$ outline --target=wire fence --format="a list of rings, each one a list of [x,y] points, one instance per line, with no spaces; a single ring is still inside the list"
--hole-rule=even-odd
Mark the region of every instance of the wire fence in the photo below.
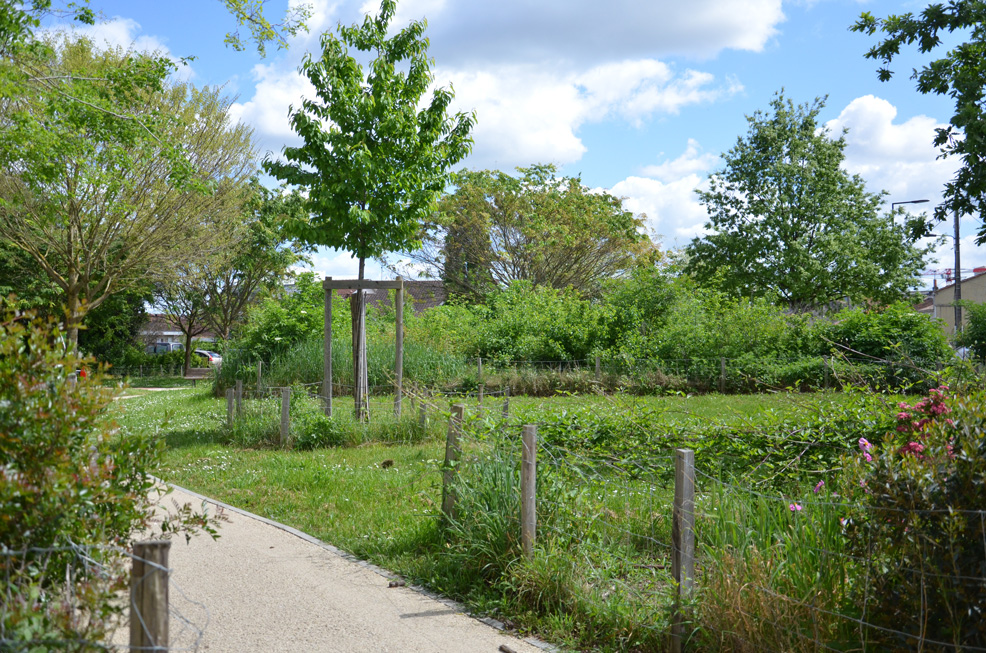
[[[71,543],[56,547],[34,547],[22,550],[11,550],[0,545],[0,577],[2,596],[0,603],[0,650],[12,653],[35,653],[41,651],[198,651],[209,621],[209,608],[187,595],[173,578],[167,563],[168,541],[134,542],[133,551],[106,545],[91,546]]]
[[[575,447],[542,439],[536,445],[536,540],[530,555],[523,552],[523,449],[520,424],[503,422],[494,430],[469,428],[467,416],[458,446],[463,457],[446,480],[456,501],[451,515],[447,514],[449,550],[463,568],[506,578],[521,605],[565,615],[578,624],[583,646],[617,643],[620,650],[675,650],[786,651],[909,650],[986,651],[986,511],[940,505],[923,507],[840,495],[820,484],[786,496],[748,487],[691,469],[696,491],[692,511],[697,549],[694,596],[681,598],[674,572],[677,523],[673,451],[665,450],[627,462],[593,447],[591,432]],[[681,640],[673,637],[676,619],[684,620]]]

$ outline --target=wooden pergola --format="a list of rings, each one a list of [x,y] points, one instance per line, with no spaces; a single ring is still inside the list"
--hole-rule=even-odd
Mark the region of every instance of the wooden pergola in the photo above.
[[[328,275],[321,284],[325,293],[324,304],[324,313],[325,319],[324,340],[323,393],[325,401],[325,415],[332,417],[332,293],[336,290],[373,290],[378,289],[395,290],[395,320],[396,324],[395,349],[395,399],[394,410],[397,417],[401,415],[403,363],[403,320],[404,286],[402,276],[391,281],[357,280],[344,280],[334,281]]]

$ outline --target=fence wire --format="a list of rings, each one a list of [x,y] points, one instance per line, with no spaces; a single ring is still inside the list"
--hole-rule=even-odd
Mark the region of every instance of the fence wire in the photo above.
[[[199,651],[209,620],[209,610],[205,605],[188,596],[170,572],[153,561],[139,558],[132,551],[109,545],[82,545],[70,543],[57,547],[35,547],[13,551],[0,544],[0,651],[12,653],[35,653],[41,651],[63,651],[78,652],[147,650],[130,645],[130,623],[134,618],[143,625],[144,617],[132,599],[137,587],[157,568],[168,572],[169,645],[153,650],[170,651]],[[129,562],[140,559],[148,569],[144,579],[130,579]]]
[[[986,651],[986,521],[986,510],[918,509],[853,502],[822,490],[789,497],[724,481],[709,474],[696,471],[696,597],[691,607],[690,639],[700,650],[781,651],[912,650]],[[503,421],[495,431],[465,428],[462,461],[457,472],[458,503],[450,532],[451,548],[492,565],[491,542],[501,542],[505,577],[540,577],[537,600],[544,608],[576,612],[589,604],[608,605],[635,634],[620,645],[625,650],[666,650],[675,585],[671,575],[673,487],[667,481],[675,462],[668,451],[623,460],[593,449],[591,431],[567,438],[564,444],[540,438],[537,446],[536,545],[532,560],[519,563],[521,433],[518,425]],[[911,525],[951,518],[961,518],[969,528],[960,533],[920,533],[923,558],[905,557],[867,530],[851,530],[854,524],[908,519]],[[894,601],[909,601],[917,607],[911,617],[897,615]],[[959,568],[948,561],[960,552],[968,557]],[[501,529],[513,529],[513,536],[490,537]],[[536,570],[512,571],[509,564]],[[521,598],[531,589],[520,583]],[[551,580],[534,572],[554,573]]]

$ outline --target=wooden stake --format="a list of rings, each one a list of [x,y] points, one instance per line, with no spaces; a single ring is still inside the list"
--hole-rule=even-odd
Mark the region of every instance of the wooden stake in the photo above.
[[[130,600],[130,650],[165,652],[169,650],[169,579],[168,558],[171,542],[163,540],[133,542],[134,555],[131,577]]]
[[[403,280],[399,275],[396,279],[402,283],[395,291],[396,328],[395,345],[396,350],[395,359],[395,379],[396,383],[395,394],[395,416],[400,419],[402,406],[403,360],[403,345],[404,341],[403,326],[403,317],[404,299]]]
[[[331,417],[332,412],[332,302],[334,289],[328,288],[324,292],[324,337],[323,382],[324,411],[326,416]],[[330,283],[332,278],[328,276],[324,280]]]
[[[227,388],[226,392],[227,404],[227,424],[232,425],[234,417],[235,391],[233,388]]]
[[[533,550],[536,534],[536,451],[537,425],[524,425],[522,435],[521,494],[522,498],[521,511],[521,531],[522,549],[525,556],[530,559],[533,555]]]
[[[452,407],[447,436],[445,461],[443,468],[443,487],[442,512],[446,520],[454,519],[456,515],[455,509],[456,497],[454,482],[458,473],[458,465],[460,458],[461,450],[459,441],[465,409],[464,404],[456,404]]]
[[[282,388],[281,405],[280,438],[280,446],[290,446],[290,398],[291,392],[290,388]]]
[[[694,556],[695,552],[694,529],[695,524],[694,507],[695,476],[694,467],[694,451],[685,449],[677,449],[675,460],[675,486],[673,510],[672,539],[672,574],[677,586],[677,594],[672,625],[672,653],[681,653],[684,649],[686,623],[688,620],[687,609],[681,606],[690,600],[694,583]]]

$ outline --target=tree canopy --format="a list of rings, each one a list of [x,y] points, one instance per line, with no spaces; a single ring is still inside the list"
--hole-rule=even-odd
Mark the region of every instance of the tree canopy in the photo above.
[[[57,47],[41,51],[52,59],[32,61],[31,66],[46,70],[52,88],[34,93],[30,84],[0,102],[0,238],[31,256],[38,267],[60,288],[68,316],[69,340],[77,343],[77,326],[87,311],[98,306],[111,295],[146,283],[146,275],[164,275],[207,235],[208,224],[240,204],[242,184],[253,170],[252,133],[245,127],[232,125],[228,115],[229,101],[215,89],[197,89],[186,83],[165,83],[159,59],[115,50],[97,51],[87,39],[67,39]]]
[[[917,16],[907,13],[880,19],[865,11],[851,29],[871,36],[880,31],[886,36],[864,56],[882,62],[877,74],[881,81],[889,81],[895,73],[889,68],[904,46],[915,46],[921,54],[941,54],[919,70],[913,70],[911,77],[920,93],[947,96],[954,100],[955,108],[948,127],[937,128],[934,143],[945,157],[958,156],[963,162],[953,180],[946,184],[943,202],[935,208],[935,217],[940,221],[952,214],[981,214],[986,186],[986,4],[978,0],[950,0],[947,4],[939,3],[930,4]],[[955,32],[962,34],[967,40],[943,52],[942,36]],[[986,240],[986,221],[980,227],[977,242],[982,245]]]
[[[916,285],[928,249],[915,245],[924,221],[919,217],[904,225],[894,223],[892,215],[879,213],[883,194],[867,192],[863,179],[843,170],[845,135],[834,137],[817,120],[825,100],[796,106],[779,92],[771,102],[772,112],[748,115],[749,131],[723,157],[724,167],[710,176],[708,191],[698,191],[709,216],[708,235],[695,239],[687,248],[686,272],[693,274],[700,283],[711,283],[738,295],[776,297],[794,308],[809,308],[842,299],[890,302],[903,296]]]
[[[621,199],[604,192],[593,192],[577,178],[559,177],[554,165],[539,164],[518,169],[518,177],[499,171],[462,171],[455,176],[456,190],[442,199],[439,212],[423,225],[421,248],[409,254],[413,260],[426,266],[454,290],[474,296],[482,296],[495,287],[504,288],[514,281],[529,281],[534,285],[562,289],[571,287],[582,294],[596,294],[603,280],[626,273],[640,257],[654,251],[654,246],[644,232],[643,217],[624,209]]]

